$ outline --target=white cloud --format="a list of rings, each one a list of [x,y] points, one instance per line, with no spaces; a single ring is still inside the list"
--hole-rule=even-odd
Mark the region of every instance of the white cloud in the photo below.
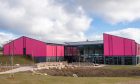
[[[125,29],[114,30],[116,31],[105,32],[105,33],[113,35],[122,37],[132,39],[136,41],[138,43],[140,43],[140,28],[123,28]],[[103,34],[95,34],[88,36],[88,39],[91,40],[103,40]]]
[[[69,41],[73,41],[86,40],[87,38],[90,40],[102,40],[102,33],[101,35],[97,35],[94,33],[93,35],[87,36],[85,35],[85,31],[87,31],[90,26],[92,19],[84,12],[91,12],[96,15],[96,14],[103,18],[112,23],[127,22],[131,22],[140,19],[140,1],[138,0],[87,0],[89,1],[83,0],[74,0],[70,0],[72,1],[69,5],[68,3],[70,2],[65,3],[61,3],[65,1],[63,0],[0,0],[0,31],[9,32],[11,33],[9,34],[1,32],[0,35],[0,39],[5,39],[0,41],[0,45],[1,44],[5,41],[16,37],[15,35],[25,35],[39,39],[45,41],[62,41],[60,42]],[[140,37],[139,39],[140,29],[138,28],[127,28],[120,30],[116,31],[108,32],[107,33],[113,34],[133,39],[140,43]],[[74,5],[71,3],[75,3]],[[13,36],[11,37],[8,36]]]
[[[94,14],[96,14],[101,17],[108,21],[109,22],[115,24],[115,23],[124,22],[130,22],[138,20],[140,20],[140,0],[87,0],[89,1],[85,0],[76,0],[77,2],[77,4],[81,5],[86,11],[91,12]]]
[[[11,40],[12,40],[16,37],[12,34],[11,34],[0,32],[0,46],[1,46],[10,41]]]
[[[103,34],[93,34],[89,36],[88,35],[88,40],[93,41],[99,40],[103,40]]]
[[[13,33],[13,34],[18,35],[25,35],[33,37],[40,39],[44,41],[50,40],[65,41],[72,41],[85,40],[86,38],[85,34],[84,33],[89,27],[92,20],[91,18],[86,15],[83,9],[79,6],[75,6],[76,8],[72,9],[76,12],[68,12],[65,7],[64,4],[56,2],[56,0],[0,0],[0,30]]]
[[[119,30],[108,32],[106,32],[106,33],[119,36],[131,39],[133,39],[137,42],[140,43],[140,28],[126,28],[124,29]]]

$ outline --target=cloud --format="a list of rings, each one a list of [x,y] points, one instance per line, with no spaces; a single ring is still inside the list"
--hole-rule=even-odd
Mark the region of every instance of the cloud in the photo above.
[[[103,40],[103,34],[94,34],[87,36],[88,40],[90,41]]]
[[[126,28],[124,29],[119,30],[108,32],[106,32],[106,33],[119,36],[131,39],[133,39],[137,42],[140,43],[140,28]]]
[[[14,35],[9,33],[10,34],[6,33],[0,32],[0,46],[1,46],[10,41],[11,40],[15,39],[17,37],[15,36]]]
[[[140,43],[140,28],[124,28],[122,29],[108,32],[105,32],[105,33],[113,35],[122,37],[132,39],[136,41],[138,43]],[[89,40],[103,40],[103,34],[93,34],[89,36],[88,39]]]
[[[68,12],[69,8],[68,10],[63,3],[57,2],[57,0],[0,0],[0,11],[1,9],[0,16],[0,30],[5,32],[9,32],[15,35],[24,35],[37,38],[38,39],[45,41],[49,40],[56,41],[54,40],[61,41],[72,41],[85,40],[86,38],[85,34],[84,34],[88,29],[90,26],[92,19],[86,15],[86,14],[82,7],[78,6],[74,6],[76,7],[72,10],[75,12]]]
[[[82,6],[84,9],[85,10],[88,12],[103,18],[107,21],[113,24],[119,23],[122,22],[130,22],[138,20],[140,20],[140,0],[87,0],[89,1],[83,0],[76,0],[76,2],[77,4]]]
[[[89,1],[83,0],[68,0],[70,1],[62,0],[0,0],[0,11],[1,9],[0,16],[0,39],[5,39],[0,41],[0,45],[1,44],[5,41],[15,38],[15,37],[24,35],[28,36],[44,41],[58,41],[62,42],[67,41],[75,41],[86,40],[87,38],[90,40],[102,40],[102,33],[101,35],[97,35],[94,33],[93,35],[87,36],[86,37],[85,33],[89,28],[91,25],[92,19],[89,15],[89,13],[103,18],[109,22],[115,24],[113,23],[126,22],[130,22],[135,21],[140,19],[140,10],[139,12],[140,6],[140,1],[138,0],[87,0]],[[108,33],[118,35],[125,37],[134,39],[138,42],[140,42],[139,34],[140,29],[138,28],[123,28],[125,29],[115,31],[107,32]],[[12,36],[13,37],[8,37],[8,36]],[[8,33],[3,33],[6,32]]]

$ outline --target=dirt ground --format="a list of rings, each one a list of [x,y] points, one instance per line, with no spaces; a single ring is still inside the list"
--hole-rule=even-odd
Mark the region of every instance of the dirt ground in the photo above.
[[[36,72],[45,73],[46,73],[53,76],[73,76],[73,74],[75,74],[80,77],[127,77],[136,76],[140,76],[140,68],[124,69],[117,69],[105,68],[101,68],[87,67],[89,68],[85,67],[76,67],[78,68],[74,68],[60,69],[62,70],[58,69],[47,69],[39,70]]]

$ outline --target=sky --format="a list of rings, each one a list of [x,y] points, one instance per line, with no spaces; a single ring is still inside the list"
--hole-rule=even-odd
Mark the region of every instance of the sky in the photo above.
[[[9,41],[22,36],[26,36],[47,42],[58,42],[79,41],[85,41],[88,39],[89,41],[98,40],[102,40],[103,38],[103,33],[106,33],[133,39],[137,42],[140,43],[140,7],[140,0],[0,0],[0,45],[2,45]]]

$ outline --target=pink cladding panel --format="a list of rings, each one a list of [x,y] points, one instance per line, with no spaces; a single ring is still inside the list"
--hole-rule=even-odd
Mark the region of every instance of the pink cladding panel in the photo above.
[[[4,45],[4,52],[3,50],[4,54],[5,55],[12,55],[10,54],[17,55],[23,55],[23,37],[16,39]]]
[[[58,44],[57,49],[57,56],[64,56],[64,46],[59,46]]]
[[[53,45],[47,44],[46,47],[47,48],[46,51],[46,55],[49,56],[64,56],[64,46],[57,45]]]
[[[112,37],[111,41],[112,39],[112,43],[109,45],[113,46],[112,49],[113,52],[112,55],[116,56],[120,55],[118,56],[124,56],[124,39],[119,37],[113,36]]]
[[[21,37],[15,40],[11,41],[11,42],[4,45],[4,55],[9,55],[13,53],[15,55],[24,55],[24,53],[25,51],[27,56],[28,55],[35,57],[39,57],[54,56],[64,56],[64,47],[63,45],[59,45],[55,44],[53,45],[47,44],[44,42],[30,38],[26,37],[22,36],[24,37]]]
[[[35,57],[39,57],[46,56],[46,44],[45,43],[34,39],[28,38],[26,36],[26,54],[27,54],[31,55]]]
[[[5,44],[3,48],[4,49],[3,54],[5,55],[9,55],[10,50],[9,49],[10,45],[9,47],[9,44]]]
[[[104,56],[136,56],[136,42],[133,40],[125,38],[120,37],[107,34],[104,34]]]

